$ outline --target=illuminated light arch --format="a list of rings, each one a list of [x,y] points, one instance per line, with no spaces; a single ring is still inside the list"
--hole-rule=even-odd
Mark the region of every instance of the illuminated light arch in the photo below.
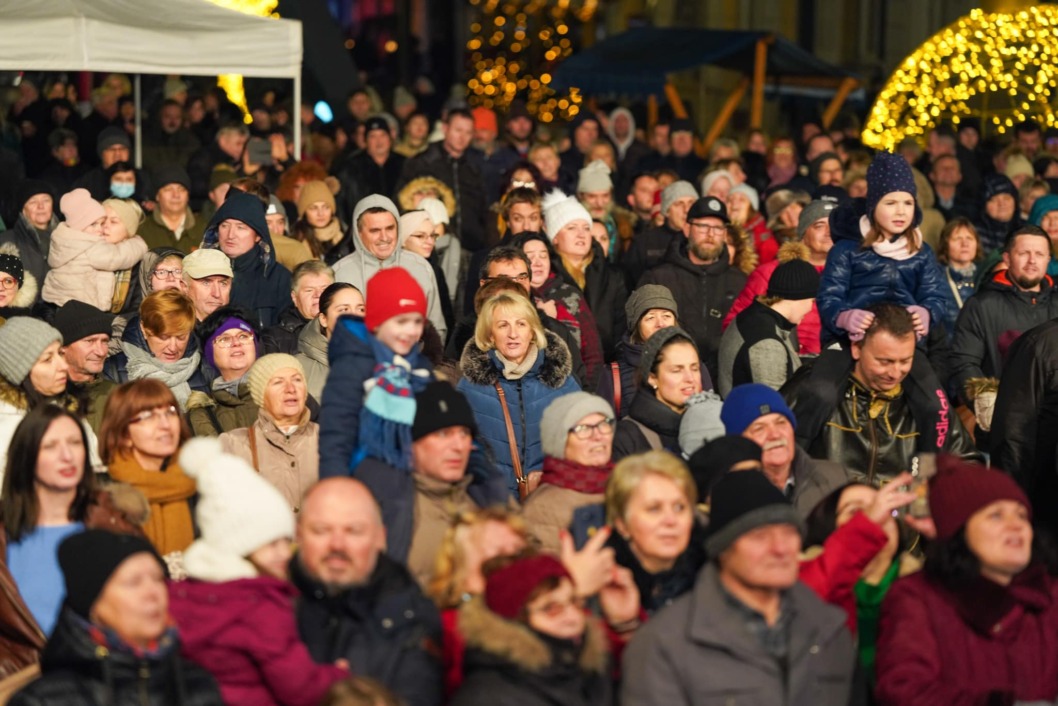
[[[277,18],[275,11],[279,0],[209,0],[213,4],[247,14],[263,17]],[[243,77],[238,74],[223,74],[218,77],[217,83],[226,93],[230,101],[236,105],[243,111],[244,121],[248,124],[252,122],[243,84]]]
[[[1004,134],[1020,121],[1034,117],[1045,127],[1056,125],[1055,102],[1058,98],[1058,6],[1042,5],[1015,12],[989,12],[975,10],[933,35],[899,64],[880,93],[869,115],[862,137],[863,143],[874,148],[894,150],[905,137],[921,141],[931,129],[943,123],[956,124],[967,118],[979,118],[984,134]]]

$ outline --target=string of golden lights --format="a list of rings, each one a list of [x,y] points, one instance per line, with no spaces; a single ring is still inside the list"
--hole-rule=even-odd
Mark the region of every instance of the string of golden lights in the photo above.
[[[1058,6],[1041,5],[1015,13],[990,13],[977,9],[930,37],[898,66],[880,93],[870,113],[862,139],[870,147],[892,150],[906,138],[922,140],[929,131],[943,123],[956,125],[968,118],[980,118],[984,132],[1004,134],[1020,121],[1032,117],[1047,127],[1057,123],[1054,107],[1058,86]]]
[[[571,118],[579,112],[582,98],[576,87],[558,95],[550,86],[553,67],[572,54],[573,46],[570,35],[572,21],[587,22],[593,17],[598,4],[596,0],[469,0],[476,12],[470,30],[472,37],[467,43],[471,75],[466,84],[471,104],[503,110],[517,97],[524,97],[528,110],[545,123],[560,118]]]

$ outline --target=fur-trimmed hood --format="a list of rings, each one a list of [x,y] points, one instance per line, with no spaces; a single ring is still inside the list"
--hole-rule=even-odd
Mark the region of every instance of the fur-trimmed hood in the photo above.
[[[545,331],[547,346],[525,377],[536,377],[546,386],[553,389],[560,389],[572,371],[572,357],[565,343],[554,333]],[[460,361],[460,367],[467,381],[479,385],[491,386],[501,379],[502,364],[491,351],[480,351],[472,337],[465,346]]]
[[[33,306],[39,294],[39,284],[36,278],[28,269],[24,269],[23,274],[23,283],[17,291],[15,296],[9,306],[11,308],[29,308]],[[0,245],[0,254],[10,255],[21,259],[21,255],[18,248],[14,243],[9,242]]]
[[[809,248],[801,241],[798,240],[794,241],[789,241],[785,243],[779,248],[776,259],[781,264],[795,260],[800,260],[809,261],[810,255]]]
[[[488,609],[481,597],[477,595],[460,608],[458,619],[459,631],[464,638],[468,648],[477,649],[491,656],[513,664],[528,672],[535,673],[544,672],[555,664],[553,651],[546,642],[526,625],[505,619]],[[609,660],[607,642],[601,627],[595,618],[589,617],[587,621],[583,647],[580,653],[579,666],[582,671],[601,674],[606,671]]]

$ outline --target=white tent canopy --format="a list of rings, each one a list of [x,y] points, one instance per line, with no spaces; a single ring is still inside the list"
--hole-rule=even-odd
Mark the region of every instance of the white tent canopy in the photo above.
[[[293,78],[295,86],[295,106],[300,103],[300,81],[303,47],[300,21],[256,17],[215,5],[205,0],[0,0],[0,70],[75,71],[195,75],[240,74],[251,77]],[[295,148],[300,149],[300,134],[295,134]],[[299,133],[300,121],[295,121],[295,133]]]

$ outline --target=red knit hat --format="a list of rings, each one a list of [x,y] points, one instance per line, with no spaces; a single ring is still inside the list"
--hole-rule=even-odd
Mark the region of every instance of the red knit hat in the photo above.
[[[367,283],[365,324],[369,332],[373,332],[388,319],[407,313],[418,313],[425,318],[427,309],[426,297],[421,287],[408,271],[398,266],[377,272]]]
[[[552,555],[542,554],[516,560],[488,575],[484,598],[488,608],[499,616],[512,620],[518,617],[532,593],[541,582],[552,577],[572,579],[565,567]]]
[[[929,502],[931,514],[937,529],[937,539],[944,540],[951,538],[961,530],[973,514],[992,503],[1001,500],[1010,500],[1020,503],[1031,512],[1031,504],[1022,489],[1011,477],[1000,471],[965,461],[955,455],[940,455],[937,462],[938,472],[929,482]]]

